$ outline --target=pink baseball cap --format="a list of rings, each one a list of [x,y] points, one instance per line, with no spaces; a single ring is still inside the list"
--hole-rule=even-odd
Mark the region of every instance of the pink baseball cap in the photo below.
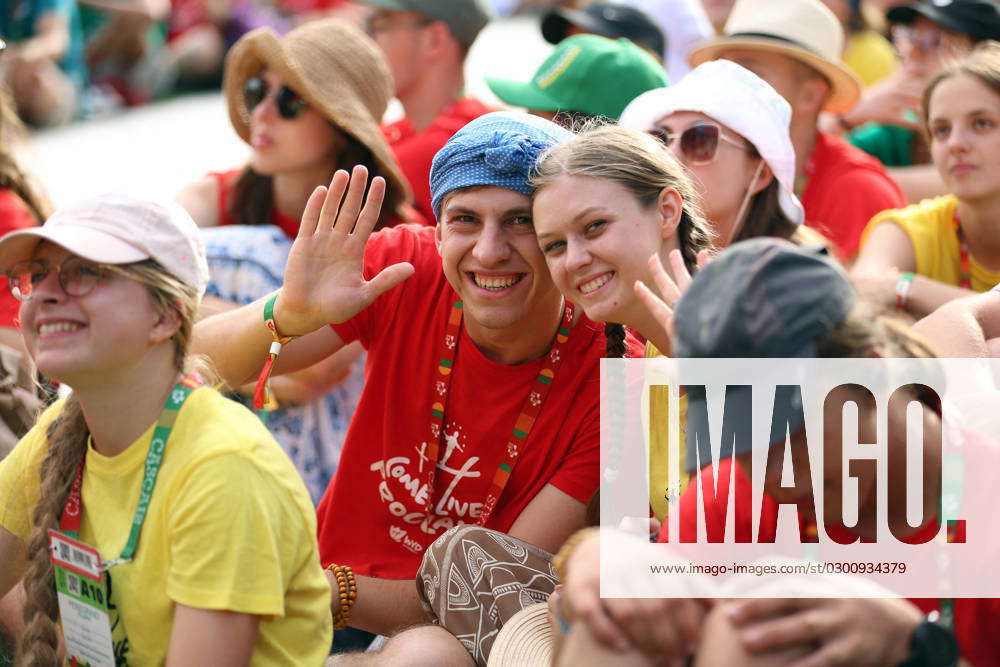
[[[198,291],[199,296],[204,294],[209,275],[204,246],[198,227],[188,213],[176,202],[158,202],[115,193],[80,200],[60,208],[41,226],[7,233],[0,241],[0,271],[7,272],[17,263],[31,258],[38,244],[44,240],[60,246],[72,253],[94,262],[109,264],[128,264],[152,258],[175,277]]]

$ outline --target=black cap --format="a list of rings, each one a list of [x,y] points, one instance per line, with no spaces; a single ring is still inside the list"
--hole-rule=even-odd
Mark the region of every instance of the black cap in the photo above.
[[[918,16],[922,16],[943,28],[979,40],[991,39],[1000,41],[1000,5],[994,0],[924,0],[912,4],[891,8],[886,15],[890,22],[906,24],[914,22]]]
[[[810,358],[816,355],[817,341],[844,321],[855,300],[854,291],[844,271],[822,248],[800,247],[786,241],[772,238],[755,238],[733,244],[698,272],[678,304],[674,316],[674,350],[682,369],[686,362],[684,358],[721,357]],[[686,464],[690,471],[708,460],[708,451],[696,434],[708,432],[705,392],[696,389],[688,393],[686,443]],[[786,400],[775,402],[770,443],[784,442],[786,432],[794,433],[802,424],[801,395],[787,388]],[[728,387],[726,413],[732,424],[746,426],[752,423],[752,395],[748,386]],[[736,439],[733,455],[750,452],[750,441]]]
[[[816,342],[843,321],[855,300],[853,289],[843,269],[821,248],[799,247],[789,242],[770,238],[755,238],[733,244],[698,272],[677,306],[674,317],[676,333],[674,348],[677,357],[764,357],[783,358],[815,356]]]
[[[576,26],[588,32],[612,38],[626,38],[641,46],[649,49],[661,56],[665,53],[666,41],[663,32],[654,20],[646,13],[632,6],[610,2],[594,2],[582,10],[576,10],[561,8],[554,9],[544,16],[541,25],[542,36],[550,43],[557,44],[566,37],[570,25]]]

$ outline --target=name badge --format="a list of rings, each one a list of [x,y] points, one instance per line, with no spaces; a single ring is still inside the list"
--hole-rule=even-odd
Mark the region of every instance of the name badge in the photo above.
[[[101,565],[100,553],[94,548],[55,530],[49,530],[51,560],[55,571],[55,581],[63,633],[66,645],[68,664],[72,666],[111,667],[116,666],[108,606],[107,584]]]

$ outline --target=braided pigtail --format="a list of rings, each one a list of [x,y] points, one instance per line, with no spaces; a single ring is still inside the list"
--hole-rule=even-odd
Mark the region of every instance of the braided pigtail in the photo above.
[[[606,357],[611,358],[621,358],[625,357],[626,350],[625,339],[626,335],[624,325],[617,323],[607,322],[604,327],[606,340]]]
[[[59,639],[56,624],[58,620],[58,606],[49,548],[48,529],[56,528],[79,464],[86,451],[89,433],[79,402],[72,394],[66,401],[63,411],[48,429],[48,452],[41,465],[40,474],[41,480],[39,501],[34,513],[34,527],[27,545],[27,568],[23,582],[26,595],[24,610],[25,631],[21,638],[16,665],[20,667],[48,667],[59,663],[58,655]]]

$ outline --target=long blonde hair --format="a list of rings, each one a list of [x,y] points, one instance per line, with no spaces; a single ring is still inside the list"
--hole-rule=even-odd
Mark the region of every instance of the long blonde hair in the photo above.
[[[23,614],[26,628],[21,638],[16,665],[21,666],[49,666],[58,664],[59,637],[56,628],[58,609],[53,570],[48,549],[48,530],[56,528],[79,464],[86,452],[90,433],[77,398],[71,393],[58,417],[51,423],[47,431],[48,451],[41,464],[39,501],[34,510],[33,529],[27,544],[27,569],[23,581],[26,597]],[[128,277],[146,285],[154,307],[160,313],[177,312],[181,325],[173,337],[175,367],[178,371],[210,373],[207,362],[200,358],[187,356],[199,301],[198,291],[174,277],[152,259],[116,267]]]

